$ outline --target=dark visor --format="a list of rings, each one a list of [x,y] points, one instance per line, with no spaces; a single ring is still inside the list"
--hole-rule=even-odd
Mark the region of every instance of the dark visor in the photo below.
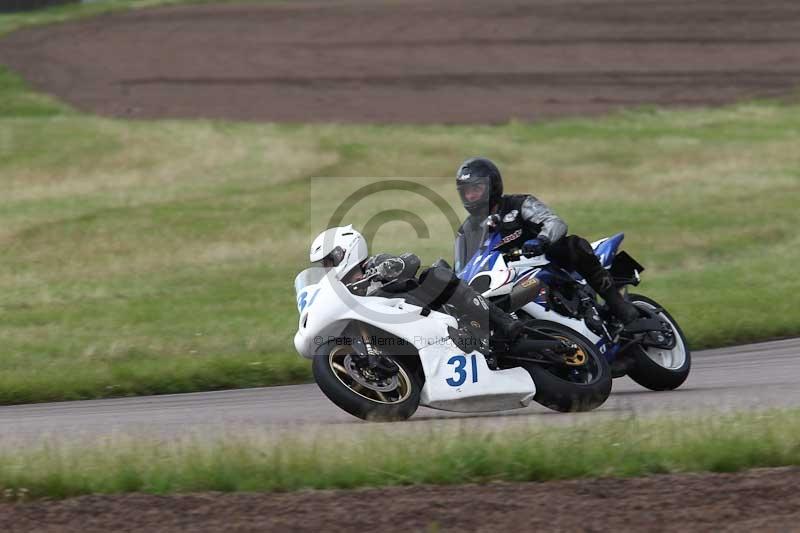
[[[328,268],[336,267],[340,264],[343,259],[345,254],[343,249],[341,247],[337,246],[327,255],[319,261],[323,267]]]

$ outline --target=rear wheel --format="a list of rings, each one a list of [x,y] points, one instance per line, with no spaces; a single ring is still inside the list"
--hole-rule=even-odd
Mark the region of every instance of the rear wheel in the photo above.
[[[544,364],[524,362],[519,364],[530,373],[536,387],[535,401],[548,408],[562,412],[576,412],[593,410],[603,404],[609,396],[612,386],[611,372],[607,361],[588,339],[566,326],[553,322],[539,320],[526,323],[528,327],[577,346],[575,353],[565,358],[564,364]],[[535,353],[530,357],[538,357]]]
[[[358,353],[357,345],[349,339],[341,338],[321,345],[315,355],[312,366],[314,378],[323,393],[336,405],[347,412],[361,419],[373,421],[388,421],[405,420],[414,414],[418,407],[420,399],[421,386],[410,361],[404,360],[413,356],[395,356],[381,355],[381,368],[371,368],[363,363],[365,355]]]
[[[657,391],[673,390],[682,385],[689,375],[691,364],[691,354],[682,331],[673,317],[656,302],[650,298],[637,294],[629,294],[631,303],[643,310],[652,312],[659,309],[658,318],[669,324],[674,336],[674,346],[670,349],[652,346],[634,345],[626,350],[625,355],[631,359],[632,363],[627,372],[634,381],[646,388]]]

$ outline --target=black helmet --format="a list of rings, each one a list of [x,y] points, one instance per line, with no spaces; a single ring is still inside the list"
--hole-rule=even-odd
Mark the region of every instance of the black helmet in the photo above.
[[[472,215],[487,216],[493,206],[498,203],[503,193],[503,183],[499,169],[492,161],[486,158],[473,158],[463,162],[457,171],[457,187],[463,204],[466,210]],[[479,199],[471,201],[466,200],[464,194],[469,185],[484,184],[485,188],[483,195]]]

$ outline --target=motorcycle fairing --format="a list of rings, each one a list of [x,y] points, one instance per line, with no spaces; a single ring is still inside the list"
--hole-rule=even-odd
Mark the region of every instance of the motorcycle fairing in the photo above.
[[[420,404],[437,409],[459,412],[484,412],[504,410],[528,406],[536,392],[534,383],[529,373],[520,367],[502,370],[492,370],[488,367],[485,357],[479,352],[463,353],[448,338],[448,345],[437,348],[431,347],[420,351],[420,357],[426,378],[425,384],[422,390]]]
[[[610,268],[617,253],[619,247],[624,238],[624,233],[618,233],[610,237],[596,241],[591,244],[595,254],[604,268]]]
[[[487,236],[481,246],[460,271],[456,273],[460,278],[469,281],[478,273],[485,270],[491,270],[495,265],[495,263],[501,254],[495,247],[501,241],[502,237],[498,231],[491,235]]]
[[[295,347],[301,356],[312,360],[321,342],[341,336],[347,325],[355,321],[362,322],[401,338],[413,345],[418,351],[425,379],[420,404],[434,408],[462,412],[473,412],[503,410],[527,406],[535,394],[536,389],[530,374],[522,368],[499,370],[489,369],[484,356],[479,352],[464,353],[450,339],[448,327],[458,328],[456,318],[433,310],[426,317],[422,313],[423,308],[409,303],[403,299],[353,295],[335,276],[325,276],[315,284],[302,286],[298,298],[298,306],[301,311],[298,330],[294,338]]]

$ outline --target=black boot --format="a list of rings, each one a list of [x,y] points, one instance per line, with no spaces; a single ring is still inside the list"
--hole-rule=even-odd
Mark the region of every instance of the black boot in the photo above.
[[[445,302],[455,306],[472,324],[473,329],[483,332],[484,338],[489,338],[489,330],[493,331],[490,344],[499,346],[503,344],[509,345],[517,340],[524,328],[523,324],[512,317],[495,304],[487,300],[483,296],[457,277],[452,270],[437,266],[426,270],[420,275],[421,289],[433,298],[431,307],[435,308]]]
[[[484,332],[485,337],[488,341],[488,347],[494,358],[504,353],[508,353],[513,345],[520,339],[524,327],[523,323],[515,319],[492,302],[488,300],[464,283],[460,283],[453,292],[450,300],[474,326],[478,325],[478,329]]]
[[[470,320],[480,324],[480,329],[486,331],[493,330],[496,336],[512,343],[519,335],[523,328],[522,323],[516,320],[492,302],[486,299],[476,291],[462,282],[457,285],[450,298],[450,302],[454,305]]]
[[[640,316],[636,307],[628,301],[627,302],[615,287],[601,295],[605,301],[611,312],[624,326],[626,326],[637,320]]]
[[[496,336],[498,336],[507,343],[512,344],[518,340],[524,328],[523,323],[510,315],[491,302],[487,302],[490,307],[489,315],[491,326]]]
[[[631,323],[639,318],[639,313],[636,307],[632,304],[624,299],[616,287],[609,272],[604,269],[591,278],[587,280],[592,288],[603,298],[612,314],[616,318],[625,326]]]

